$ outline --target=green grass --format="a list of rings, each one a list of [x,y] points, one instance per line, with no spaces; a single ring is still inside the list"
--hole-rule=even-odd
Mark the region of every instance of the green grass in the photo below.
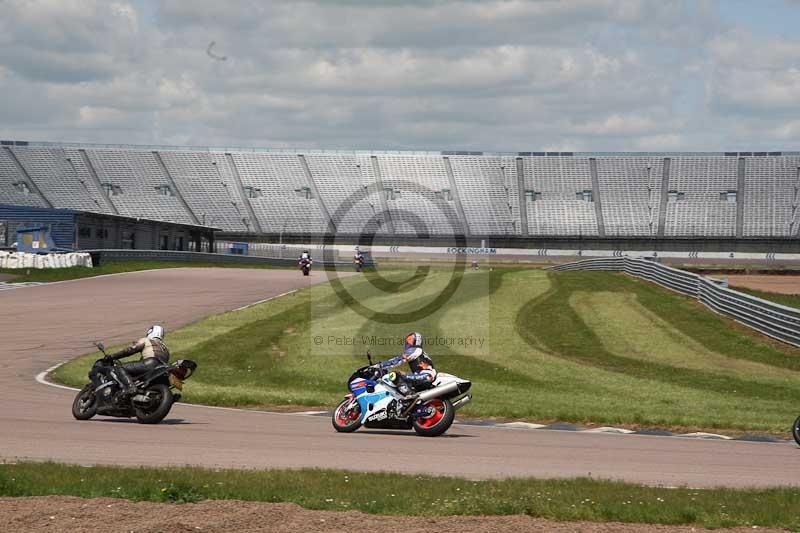
[[[739,433],[757,432],[787,435],[800,398],[800,351],[756,336],[687,298],[620,273],[590,272],[558,273],[522,268],[467,272],[460,287],[440,310],[416,321],[386,324],[365,318],[342,304],[326,283],[245,310],[214,316],[170,334],[168,341],[174,356],[194,358],[201,365],[184,390],[185,401],[215,405],[334,407],[346,391],[346,379],[355,368],[366,364],[364,353],[369,347],[377,358],[400,352],[394,341],[411,329],[425,333],[436,368],[472,379],[475,400],[460,412],[463,416],[716,431]],[[353,298],[379,313],[406,313],[425,305],[448,284],[448,269],[433,267],[426,277],[407,268],[382,271],[385,281],[372,274],[341,280]],[[94,355],[67,364],[55,372],[56,380],[80,387]],[[435,338],[458,337],[475,342],[459,345],[433,344]],[[371,342],[372,338],[384,339],[383,346]]]
[[[476,481],[457,478],[350,472],[334,470],[280,470],[260,471],[214,470],[184,467],[156,468],[85,467],[51,463],[0,465],[0,496],[7,497],[54,495],[68,495],[88,498],[111,497],[142,501],[190,503],[208,499],[232,499],[269,502],[293,502],[310,509],[355,510],[376,514],[422,516],[465,515],[506,515],[519,514],[565,521],[583,521],[697,525],[711,528],[726,527],[772,527],[800,530],[800,488],[784,488],[749,490],[719,489],[660,488],[582,478],[566,480],[519,479]]]
[[[87,278],[102,275],[130,272],[153,269],[176,268],[205,268],[209,267],[222,268],[285,268],[287,267],[263,264],[237,264],[187,262],[175,261],[107,261],[94,268],[80,267],[74,267],[51,269],[0,269],[0,273],[17,276],[10,282],[52,282]]]
[[[735,286],[731,286],[731,288],[760,298],[774,302],[779,304],[797,308],[800,308],[800,295],[794,294],[783,294],[770,292]]]

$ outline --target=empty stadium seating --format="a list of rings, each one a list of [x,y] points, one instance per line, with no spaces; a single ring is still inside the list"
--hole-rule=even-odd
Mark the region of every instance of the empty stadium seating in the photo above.
[[[667,211],[665,235],[670,236],[717,237],[730,237],[736,235],[736,205],[720,198],[725,191],[737,191],[737,158],[716,156],[686,156],[673,158],[670,171],[669,190],[685,192],[684,200],[669,202]]]
[[[15,161],[14,156],[8,148],[2,148],[0,151],[0,203],[8,204],[32,206],[37,207],[47,207],[46,203],[41,196],[35,193],[35,189],[29,184],[28,180]]]
[[[351,154],[309,154],[304,156],[321,198],[333,220],[338,232],[350,234],[373,233],[384,233],[388,231],[388,221],[377,215],[383,211],[380,199],[381,192],[378,180],[374,178],[370,157]]]
[[[545,236],[562,235],[597,235],[599,230],[593,202],[577,198],[577,193],[592,190],[589,159],[584,157],[532,157],[523,159],[524,181],[526,191],[528,226],[529,234]]]
[[[598,183],[606,236],[627,236],[656,235],[657,231],[663,169],[663,158],[653,157],[601,157],[596,159]]]
[[[746,192],[743,228],[744,236],[759,236],[782,237],[797,236],[798,215],[797,211],[799,179],[800,157],[755,157],[747,159],[745,169],[745,188]]]
[[[456,156],[449,156],[454,179],[471,233],[477,235],[518,235],[521,230],[518,220],[519,218],[518,195],[516,183],[516,167],[513,158],[496,156]]]
[[[212,225],[231,232],[296,233],[323,233],[334,227],[338,234],[453,235],[493,236],[720,237],[796,237],[800,231],[800,155],[796,153],[658,153],[638,154],[584,153],[360,152],[221,150],[178,148],[108,147],[47,143],[0,147],[0,203],[65,208],[177,222]]]
[[[172,194],[163,194],[161,188],[170,185],[170,181],[156,159],[154,152],[139,150],[108,149],[93,149],[85,151],[101,183],[108,187],[114,187],[114,191],[109,197],[121,215],[190,224],[194,221],[175,195],[176,191],[169,189]]]
[[[262,231],[270,233],[291,232],[300,232],[321,233],[326,230],[328,223],[322,211],[319,201],[310,194],[310,185],[305,175],[301,162],[296,154],[244,152],[232,152],[232,160],[237,170],[243,187],[255,192],[248,199],[259,221]]]
[[[451,188],[445,168],[445,162],[441,156],[425,155],[420,156],[410,155],[381,154],[377,156],[380,178],[384,188],[392,191],[387,201],[392,217],[395,233],[407,235],[419,235],[432,234],[451,235],[464,230],[457,215],[456,208],[452,201],[445,198],[441,193]]]

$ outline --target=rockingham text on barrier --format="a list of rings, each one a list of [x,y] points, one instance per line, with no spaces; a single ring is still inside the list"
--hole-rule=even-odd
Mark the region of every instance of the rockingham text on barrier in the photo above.
[[[467,247],[451,247],[447,248],[447,254],[484,254],[486,255],[497,254],[497,248]]]

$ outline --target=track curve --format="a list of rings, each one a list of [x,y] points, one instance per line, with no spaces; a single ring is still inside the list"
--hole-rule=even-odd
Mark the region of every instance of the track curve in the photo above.
[[[80,464],[159,465],[181,464],[243,468],[318,467],[364,470],[391,470],[482,478],[521,476],[558,477],[588,476],[670,486],[800,486],[796,473],[800,470],[800,450],[791,443],[771,444],[736,441],[704,441],[678,438],[546,431],[530,431],[457,425],[445,437],[426,439],[402,432],[360,431],[350,436],[334,433],[327,418],[177,405],[165,423],[154,427],[103,417],[80,423],[71,418],[70,405],[74,392],[36,384],[33,376],[54,364],[90,351],[90,339],[103,338],[110,344],[125,342],[137,336],[148,323],[158,321],[173,329],[214,313],[223,312],[325,279],[322,273],[304,279],[295,271],[186,268],[138,272],[0,292],[0,320],[4,330],[0,356],[0,459],[53,460]]]

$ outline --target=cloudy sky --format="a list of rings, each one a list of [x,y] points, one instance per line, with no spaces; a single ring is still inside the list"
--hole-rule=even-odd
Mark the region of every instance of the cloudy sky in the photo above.
[[[280,2],[176,1],[0,0],[0,139],[187,145],[384,149],[639,151],[678,150],[800,150],[800,0],[593,0],[377,2],[370,1]]]

